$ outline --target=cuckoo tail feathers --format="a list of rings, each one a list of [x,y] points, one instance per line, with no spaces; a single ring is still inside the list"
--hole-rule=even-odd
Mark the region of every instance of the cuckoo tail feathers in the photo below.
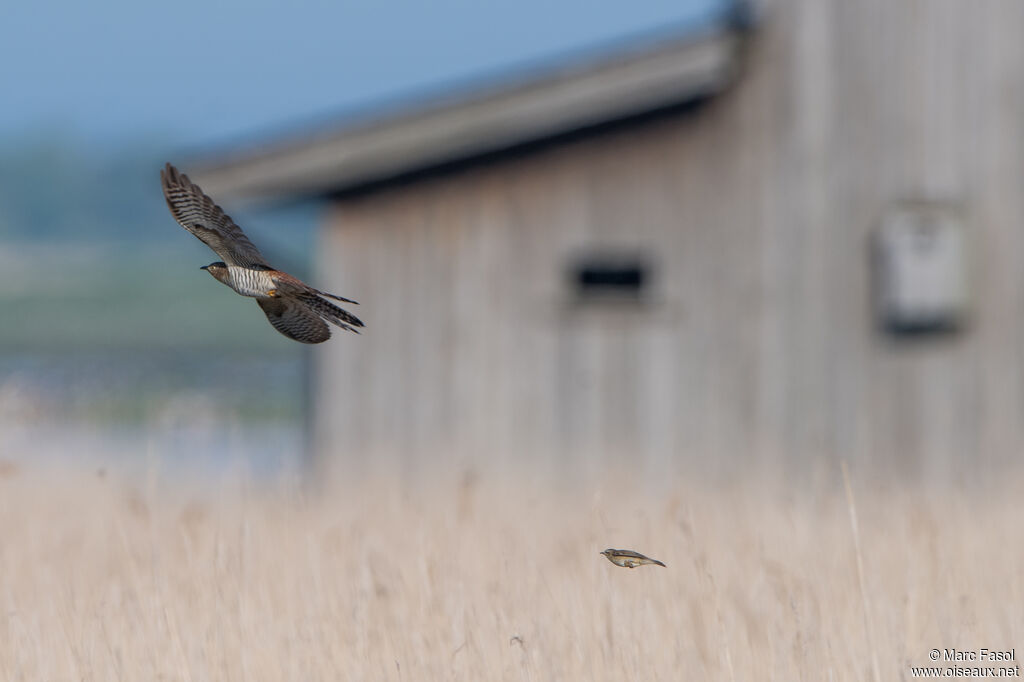
[[[339,327],[355,333],[360,333],[357,328],[361,328],[365,326],[362,321],[352,314],[317,295],[310,295],[302,297],[303,302],[307,304],[315,313],[327,321]]]
[[[341,302],[356,305],[360,304],[356,301],[322,291],[317,290],[316,293],[320,296],[329,298]]]

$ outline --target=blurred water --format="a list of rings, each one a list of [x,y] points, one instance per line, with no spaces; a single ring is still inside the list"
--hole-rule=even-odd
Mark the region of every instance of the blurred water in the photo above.
[[[304,411],[303,356],[299,353],[273,354],[242,354],[225,351],[161,351],[157,350],[15,353],[0,355],[0,455],[6,459],[91,460],[101,465],[222,469],[228,466],[243,466],[255,472],[271,473],[299,466],[305,448],[302,424]]]

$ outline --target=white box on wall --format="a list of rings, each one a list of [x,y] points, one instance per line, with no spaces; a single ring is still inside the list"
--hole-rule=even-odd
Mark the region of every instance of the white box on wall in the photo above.
[[[887,212],[875,234],[873,249],[876,316],[881,327],[894,334],[918,334],[956,331],[961,328],[966,318],[968,303],[965,239],[961,215],[949,205],[925,203],[904,203],[896,206]]]

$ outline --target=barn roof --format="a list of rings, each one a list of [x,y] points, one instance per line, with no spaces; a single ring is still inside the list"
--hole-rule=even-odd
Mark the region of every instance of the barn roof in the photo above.
[[[711,97],[729,85],[737,71],[740,48],[747,22],[736,12],[724,13],[718,22],[658,39],[623,45],[597,56],[555,64],[546,69],[470,91],[421,101],[417,106],[380,113],[376,117],[342,121],[313,133],[231,149],[192,164],[191,174],[212,195],[280,199],[337,194],[510,150]]]

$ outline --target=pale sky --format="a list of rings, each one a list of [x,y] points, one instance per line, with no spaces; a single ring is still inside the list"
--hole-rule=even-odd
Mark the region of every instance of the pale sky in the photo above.
[[[157,134],[188,146],[218,144],[330,120],[354,109],[370,111],[388,101],[402,100],[536,67],[568,55],[596,52],[629,38],[677,31],[705,22],[723,7],[725,0],[641,0],[634,2],[579,0],[476,0],[295,2],[196,0],[110,0],[93,3],[74,0],[3,2],[0,14],[0,139],[8,140],[43,130],[65,130],[84,139],[101,142]]]

